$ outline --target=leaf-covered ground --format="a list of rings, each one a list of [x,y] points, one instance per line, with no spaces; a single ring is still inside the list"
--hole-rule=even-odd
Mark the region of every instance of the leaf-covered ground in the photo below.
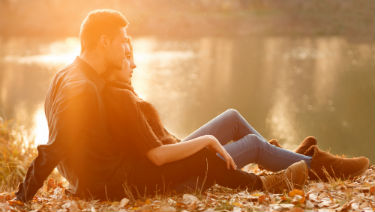
[[[371,166],[364,174],[353,180],[342,181],[338,180],[327,183],[311,181],[309,181],[303,190],[294,190],[288,193],[280,194],[271,194],[259,191],[251,192],[244,190],[233,190],[218,186],[214,186],[207,191],[201,194],[197,193],[169,196],[161,195],[150,198],[131,200],[125,198],[118,202],[100,201],[95,200],[91,201],[86,201],[66,196],[64,192],[65,188],[62,183],[58,183],[54,178],[50,178],[30,203],[24,204],[20,202],[12,200],[14,197],[14,193],[4,192],[0,194],[0,211],[107,211],[163,211],[167,212],[180,211],[202,211],[206,212],[219,211],[232,211],[236,212],[245,211],[348,211],[375,211],[375,166]],[[256,168],[252,168],[251,172],[256,172],[262,174],[260,170]]]

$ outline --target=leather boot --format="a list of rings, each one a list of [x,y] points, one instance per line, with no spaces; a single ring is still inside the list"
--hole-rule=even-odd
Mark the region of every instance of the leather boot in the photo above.
[[[307,179],[308,175],[308,168],[305,162],[306,161],[300,161],[291,165],[286,169],[277,173],[266,176],[261,176],[260,178],[263,184],[263,187],[265,191],[273,193],[281,193],[285,190],[289,191],[293,189],[302,189]]]
[[[369,159],[365,157],[346,158],[333,155],[331,153],[325,152],[319,149],[316,145],[312,145],[304,154],[312,157],[310,170],[309,171],[309,178],[312,180],[317,180],[328,181],[331,179],[340,179],[344,180],[353,178],[362,174],[368,169],[369,165]]]
[[[297,148],[295,151],[296,153],[303,154],[307,151],[306,150],[310,148],[311,146],[316,145],[317,145],[317,139],[313,136],[309,136],[305,138],[302,142]]]

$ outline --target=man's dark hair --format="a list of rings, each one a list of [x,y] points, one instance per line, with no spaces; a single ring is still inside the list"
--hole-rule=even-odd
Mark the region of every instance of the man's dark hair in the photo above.
[[[94,10],[90,12],[84,20],[81,25],[80,31],[81,51],[82,52],[86,50],[91,50],[95,48],[99,40],[100,36],[104,34],[113,37],[117,33],[118,33],[120,28],[126,27],[129,23],[125,17],[119,12],[115,10],[107,9],[101,9],[97,10]]]

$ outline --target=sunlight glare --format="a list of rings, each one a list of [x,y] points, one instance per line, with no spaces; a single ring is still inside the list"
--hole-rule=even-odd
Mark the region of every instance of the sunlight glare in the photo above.
[[[70,37],[63,40],[60,40],[52,43],[47,46],[41,48],[43,53],[38,55],[24,56],[11,55],[4,58],[6,62],[15,62],[25,64],[40,64],[50,66],[55,66],[66,65],[72,62],[77,55],[79,55],[80,50],[80,46],[79,39],[75,37]]]
[[[43,104],[42,106],[41,104],[35,113],[34,118],[34,122],[33,120],[34,125],[32,129],[32,134],[35,136],[34,143],[35,146],[42,144],[46,144],[47,143],[49,134],[47,121],[45,116]]]

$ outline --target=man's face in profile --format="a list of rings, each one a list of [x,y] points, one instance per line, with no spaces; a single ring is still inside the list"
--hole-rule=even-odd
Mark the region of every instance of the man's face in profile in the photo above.
[[[118,71],[123,69],[125,64],[124,63],[126,59],[126,57],[129,53],[130,50],[129,45],[129,38],[125,27],[121,28],[120,28],[119,32],[113,37],[109,43],[109,44],[105,49],[106,53],[106,57],[108,64],[109,68],[114,70],[112,71]]]

